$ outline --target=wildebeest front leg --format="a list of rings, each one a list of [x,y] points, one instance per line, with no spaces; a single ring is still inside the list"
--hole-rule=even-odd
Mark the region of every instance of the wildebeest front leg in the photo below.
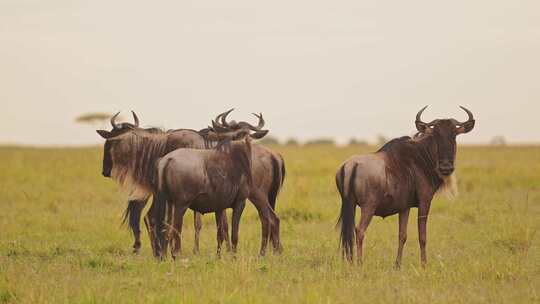
[[[362,265],[363,249],[363,242],[366,230],[369,225],[374,214],[374,210],[366,207],[367,208],[361,208],[361,218],[359,224],[355,229],[356,240],[357,250],[357,261],[358,265]]]
[[[202,227],[202,215],[198,212],[194,211],[194,223],[195,237],[195,241],[194,248],[193,250],[194,254],[199,254],[200,232],[200,231]]]
[[[254,204],[257,209],[261,223],[262,228],[260,256],[264,256],[266,254],[266,250],[270,236],[271,230],[274,223],[279,223],[279,219],[277,217],[273,212],[267,199],[266,195],[257,193],[249,196],[249,200]],[[279,231],[276,231],[277,235],[279,235]]]
[[[244,209],[245,205],[245,200],[239,202],[237,202],[234,208],[233,207],[232,219],[232,230],[231,234],[232,242],[232,249],[233,253],[236,253],[237,249],[239,234],[239,227],[240,219]]]
[[[399,269],[401,265],[403,247],[407,239],[407,227],[410,209],[407,209],[399,213],[399,227],[398,244],[398,248],[397,257],[395,263],[395,269]]]
[[[427,229],[427,223],[430,205],[429,201],[428,203],[424,204],[420,204],[418,211],[418,224],[419,242],[421,258],[421,263],[422,267],[425,267],[427,263],[426,246],[427,237],[426,239]]]

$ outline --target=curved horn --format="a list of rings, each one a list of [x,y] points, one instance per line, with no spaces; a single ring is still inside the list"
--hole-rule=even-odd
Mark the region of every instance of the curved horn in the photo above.
[[[135,112],[133,110],[131,111],[134,119],[134,123],[135,127],[139,127],[139,120]]]
[[[117,129],[117,125],[116,125],[115,121],[117,117],[120,113],[120,110],[119,112],[112,116],[110,120],[111,126],[112,124],[113,129]]]
[[[225,112],[222,113],[217,115],[216,117],[212,122],[213,124],[217,124],[221,126],[219,123],[219,120],[222,115],[224,115]]]
[[[260,131],[260,129],[254,126],[247,122],[241,121],[242,122],[238,122],[237,125],[239,128],[248,129],[252,131]]]
[[[221,117],[221,124],[225,127],[230,127],[228,123],[226,121],[227,116],[235,109],[233,108],[225,112],[220,115]]]
[[[466,108],[462,106],[458,106],[462,109],[468,114],[468,118],[467,122],[474,121],[474,117],[471,111]],[[462,124],[464,124],[463,122]]]
[[[262,113],[259,114],[251,113],[259,119],[258,125],[257,126],[253,126],[253,125],[247,122],[242,121],[237,123],[238,127],[243,128],[245,128],[256,132],[261,131],[262,128],[265,124],[264,117],[263,119]]]
[[[252,113],[253,115],[259,119],[259,123],[258,123],[257,127],[259,130],[263,128],[265,124],[265,121],[263,117],[262,113],[256,114],[257,113]]]
[[[428,106],[427,105],[424,107],[417,113],[416,118],[416,122],[418,122],[425,123],[421,120],[421,116],[422,114]]]
[[[415,123],[416,127],[419,132],[424,132],[428,125],[428,124],[422,121],[421,118],[422,113],[423,113],[428,106],[427,105],[424,107],[417,113]]]
[[[221,133],[230,131],[229,129],[224,127],[215,121],[213,119],[211,129],[215,131],[216,132]]]
[[[462,106],[459,107],[464,110],[467,114],[468,116],[468,120],[464,122],[458,122],[458,125],[456,125],[457,129],[457,134],[461,134],[470,132],[474,127],[475,125],[475,120],[473,115],[471,111],[470,111],[466,108]]]

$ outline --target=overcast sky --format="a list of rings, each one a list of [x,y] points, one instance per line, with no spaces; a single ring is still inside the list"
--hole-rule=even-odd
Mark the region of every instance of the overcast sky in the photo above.
[[[457,105],[469,107],[477,117],[476,130],[460,138],[460,142],[488,142],[494,135],[501,135],[513,142],[540,142],[540,1],[499,0],[467,1],[410,1],[352,0],[341,1],[287,0],[259,1],[248,0],[162,1],[0,0],[0,143],[49,144],[89,144],[101,142],[93,127],[74,123],[75,116],[88,112],[110,112],[136,110],[143,124],[168,128],[204,128],[214,115],[235,106],[234,119],[248,119],[251,112],[263,112],[272,135],[282,138],[294,137],[304,140],[316,137],[335,137],[342,141],[355,137],[372,140],[379,134],[393,137],[413,133],[415,113],[423,106],[429,104],[424,120],[444,117],[467,118]]]

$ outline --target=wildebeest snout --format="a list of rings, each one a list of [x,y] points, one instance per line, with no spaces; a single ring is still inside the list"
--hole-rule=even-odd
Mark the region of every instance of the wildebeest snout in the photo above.
[[[108,178],[111,177],[111,173],[110,170],[103,170],[102,173],[103,176]]]
[[[442,161],[439,166],[439,170],[442,175],[447,176],[452,174],[454,170],[454,165],[449,161]]]

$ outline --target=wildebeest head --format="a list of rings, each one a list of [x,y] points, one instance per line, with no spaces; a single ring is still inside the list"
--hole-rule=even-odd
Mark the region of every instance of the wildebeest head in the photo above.
[[[103,166],[102,172],[103,176],[107,177],[111,177],[111,173],[113,168],[113,163],[117,163],[121,165],[126,161],[123,157],[118,157],[118,155],[123,155],[122,150],[126,150],[128,147],[120,141],[116,140],[110,140],[127,133],[136,129],[139,127],[139,120],[136,114],[132,110],[132,114],[134,119],[134,124],[128,123],[127,122],[121,123],[115,123],[116,119],[120,113],[119,112],[112,116],[110,122],[112,126],[112,131],[102,130],[96,130],[97,133],[106,140],[104,147]],[[113,148],[116,152],[114,157],[112,152]]]
[[[436,160],[437,164],[437,169],[440,175],[444,176],[448,176],[452,174],[454,170],[454,163],[456,155],[456,136],[460,134],[468,133],[474,128],[475,122],[473,115],[469,110],[464,107],[460,106],[468,115],[468,120],[464,122],[460,122],[454,119],[436,119],[429,123],[425,123],[421,119],[422,112],[428,107],[426,106],[417,113],[415,122],[417,130],[420,132],[421,136],[431,136],[435,139],[436,143],[438,159]]]

